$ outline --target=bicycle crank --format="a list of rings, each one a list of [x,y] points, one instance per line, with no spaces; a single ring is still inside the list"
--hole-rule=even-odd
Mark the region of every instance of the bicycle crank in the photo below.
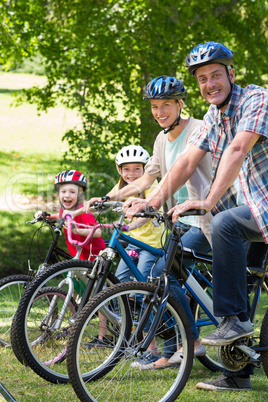
[[[258,367],[260,366],[260,355],[255,350],[251,348],[252,342],[250,338],[246,337],[240,339],[229,345],[220,347],[218,352],[220,361],[225,368],[230,371],[238,371],[244,368],[249,363],[254,365]]]

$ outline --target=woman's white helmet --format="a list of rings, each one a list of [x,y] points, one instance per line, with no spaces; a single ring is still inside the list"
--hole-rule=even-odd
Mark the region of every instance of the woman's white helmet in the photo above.
[[[144,165],[147,163],[150,157],[149,154],[143,147],[135,145],[130,145],[122,148],[118,153],[116,157],[116,163],[117,167],[118,167],[124,164],[131,163],[141,163]]]

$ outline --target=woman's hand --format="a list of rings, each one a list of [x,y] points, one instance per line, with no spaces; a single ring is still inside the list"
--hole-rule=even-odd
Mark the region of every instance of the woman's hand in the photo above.
[[[148,199],[142,199],[134,197],[130,197],[127,201],[125,201],[122,208],[123,210],[126,214],[126,218],[130,221],[132,220],[134,215],[142,210],[143,212],[148,205]]]

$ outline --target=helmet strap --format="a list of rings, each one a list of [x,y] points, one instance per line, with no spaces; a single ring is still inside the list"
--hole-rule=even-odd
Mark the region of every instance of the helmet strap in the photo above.
[[[170,127],[166,128],[162,131],[164,131],[164,134],[168,134],[170,131],[174,130],[175,127],[179,125],[180,119],[180,113],[177,119],[176,119]]]

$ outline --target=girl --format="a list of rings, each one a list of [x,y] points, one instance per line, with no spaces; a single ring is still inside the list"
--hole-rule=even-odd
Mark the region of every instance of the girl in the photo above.
[[[58,215],[53,215],[52,218],[59,219],[62,217],[63,211],[73,211],[82,207],[83,207],[84,196],[84,192],[87,188],[87,179],[81,172],[74,170],[67,171],[67,170],[56,175],[54,182],[54,187],[58,194],[60,205],[60,211]],[[105,243],[101,236],[101,230],[97,229],[93,235],[92,241],[85,245],[83,248],[79,258],[86,260],[94,260],[95,256],[99,254],[99,252],[105,248]],[[77,216],[74,219],[75,222],[90,226],[94,226],[96,222],[92,213],[88,212]],[[84,228],[79,226],[72,229],[73,239],[82,242],[89,233],[91,229]],[[64,233],[68,250],[72,256],[76,256],[76,247],[69,242],[67,234],[67,225],[64,229]]]
[[[107,195],[107,198],[112,197],[113,193],[123,188],[129,184],[135,185],[136,180],[143,176],[144,172],[144,168],[149,159],[149,154],[142,146],[130,145],[122,148],[118,153],[116,157],[116,166],[120,177],[119,181]],[[153,247],[161,249],[161,238],[164,228],[163,226],[155,227],[152,223],[150,219],[142,218],[135,218],[132,222],[127,225],[128,235],[140,241],[148,244]],[[137,262],[137,267],[146,279],[149,275],[153,265],[157,258],[149,252],[133,245],[128,245],[126,250],[133,260]],[[131,271],[122,258],[119,263],[115,274],[120,282],[131,281]],[[104,345],[103,340],[106,334],[105,318],[100,316],[100,329],[98,337],[86,345],[91,348]],[[158,350],[155,340],[153,340],[149,346],[146,356],[148,363],[153,363],[162,357]],[[158,182],[155,180],[151,187],[145,191],[141,191],[137,186],[136,190],[136,195],[141,198],[146,198],[156,187]]]
[[[135,181],[144,175],[144,168],[149,159],[149,155],[147,151],[140,146],[132,145],[121,148],[116,157],[116,166],[121,178],[118,183],[107,195],[108,197],[130,183],[135,185]],[[161,237],[164,229],[163,225],[156,228],[152,223],[150,219],[140,218],[136,218],[130,223],[128,225],[129,236],[148,244],[153,247],[157,248],[161,248]],[[133,245],[128,245],[126,249],[131,257],[132,254],[134,259],[138,259],[137,266],[138,268],[145,278],[147,278],[153,265],[157,258],[147,251]],[[131,272],[123,260],[121,260],[116,271],[116,275],[121,282],[127,281],[131,280]],[[148,190],[142,191],[137,187],[137,196],[140,198],[147,198],[151,192],[155,189],[157,185],[156,179]]]

